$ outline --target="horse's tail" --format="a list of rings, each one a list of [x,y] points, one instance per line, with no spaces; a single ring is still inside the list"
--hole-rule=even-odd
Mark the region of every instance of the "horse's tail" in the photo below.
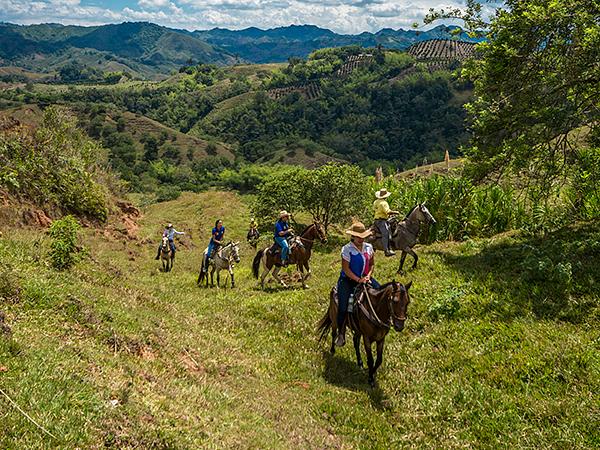
[[[264,253],[264,250],[259,250],[261,251],[258,251],[253,261],[252,268],[253,274],[256,279],[258,279],[259,275],[260,263]]]
[[[327,335],[332,325],[331,317],[330,316],[329,311],[328,309],[324,316],[319,322],[317,325],[317,332],[320,332],[319,342]]]

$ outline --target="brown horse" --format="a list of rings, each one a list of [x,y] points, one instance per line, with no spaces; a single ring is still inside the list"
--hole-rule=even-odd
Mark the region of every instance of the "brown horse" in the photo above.
[[[324,243],[327,241],[326,231],[323,225],[319,222],[315,222],[304,230],[300,236],[293,239],[290,246],[289,263],[296,265],[301,274],[301,280],[303,288],[307,288],[306,281],[311,277],[311,271],[308,263],[312,253],[312,248],[314,241],[318,239]],[[288,287],[281,279],[278,274],[282,267],[280,251],[274,254],[270,250],[270,246],[256,253],[253,263],[253,273],[255,278],[259,280],[259,271],[262,260],[263,271],[260,277],[261,288],[264,288],[265,280],[268,274],[272,272],[272,276],[284,287]]]
[[[369,371],[368,380],[371,386],[375,386],[375,374],[381,364],[385,339],[392,325],[396,331],[401,332],[407,317],[407,308],[410,301],[409,290],[412,284],[410,281],[406,286],[394,281],[382,286],[378,290],[363,284],[359,286],[355,294],[353,312],[348,314],[346,320],[353,332],[353,340],[358,366],[362,368],[363,364],[360,352],[360,338],[362,335]],[[330,327],[332,331],[331,354],[335,354],[335,341],[337,334],[337,291],[335,287],[331,292],[329,309],[318,325],[318,329],[321,333],[320,340],[324,338]],[[377,345],[377,358],[374,363],[371,348],[374,341]]]

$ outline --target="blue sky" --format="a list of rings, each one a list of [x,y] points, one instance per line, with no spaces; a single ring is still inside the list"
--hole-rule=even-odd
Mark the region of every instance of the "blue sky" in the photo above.
[[[261,28],[269,28],[294,24],[313,24],[342,33],[359,33],[363,31],[377,31],[382,28],[410,28],[414,22],[419,22],[430,8],[461,7],[465,0],[248,0],[32,0],[0,0],[0,21],[24,24],[51,22],[67,24],[90,25],[128,21],[148,21],[175,28],[196,29],[209,29],[215,27],[238,29],[254,26]]]

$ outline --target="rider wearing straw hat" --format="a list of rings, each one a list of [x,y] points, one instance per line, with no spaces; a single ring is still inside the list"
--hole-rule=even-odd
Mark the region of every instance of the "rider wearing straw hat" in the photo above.
[[[337,326],[338,324],[338,335],[336,339],[336,346],[343,346],[345,343],[345,321],[350,297],[360,283],[367,283],[376,288],[380,287],[379,283],[371,277],[374,267],[374,250],[371,244],[364,242],[365,238],[371,235],[371,230],[367,229],[361,222],[355,222],[345,233],[351,236],[351,241],[343,247],[341,252],[342,262],[342,269],[337,283],[338,303]]]
[[[400,213],[391,209],[386,199],[392,194],[384,188],[383,188],[375,193],[376,200],[374,202],[374,217],[376,226],[382,235],[382,242],[385,253],[385,256],[392,256],[396,253],[390,249],[390,232],[388,220],[390,215],[396,215]]]
[[[274,239],[276,243],[280,246],[281,250],[281,260],[282,266],[287,266],[288,264],[289,247],[288,238],[292,235],[293,231],[289,224],[290,215],[287,211],[283,210],[279,213],[279,218],[275,225]]]

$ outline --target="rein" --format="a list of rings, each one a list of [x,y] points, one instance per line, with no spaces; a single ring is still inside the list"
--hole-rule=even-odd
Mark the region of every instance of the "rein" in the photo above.
[[[377,315],[372,304],[368,291],[368,288],[365,284],[363,288],[366,297],[368,305],[371,311],[372,316],[371,320],[377,325],[383,328],[389,329],[390,325],[389,320],[387,324],[380,319]]]
[[[365,285],[363,285],[363,289],[366,297],[368,306],[372,315],[370,318],[368,314],[366,314],[366,317],[371,320],[374,324],[379,326],[383,328],[390,329],[391,325],[393,319],[401,320],[406,320],[406,318],[402,318],[395,315],[393,311],[392,303],[393,299],[393,295],[387,300],[387,304],[390,315],[388,322],[386,323],[380,319],[376,313],[371,300],[370,296],[368,292],[368,287]]]

